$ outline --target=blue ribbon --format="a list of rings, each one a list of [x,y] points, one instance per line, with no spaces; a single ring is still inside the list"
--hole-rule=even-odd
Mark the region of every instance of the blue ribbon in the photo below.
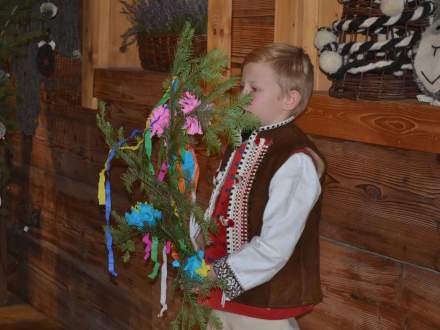
[[[122,144],[127,140],[123,139],[118,142],[116,146],[110,150],[109,155],[107,160],[106,176],[105,190],[106,198],[105,212],[106,228],[105,232],[106,240],[106,245],[108,253],[108,271],[115,277],[118,275],[115,271],[115,266],[114,255],[112,247],[112,238],[110,228],[111,202],[111,193],[110,176],[111,162],[115,155],[115,149],[120,148]],[[141,133],[138,129],[134,129],[130,135],[130,140]]]

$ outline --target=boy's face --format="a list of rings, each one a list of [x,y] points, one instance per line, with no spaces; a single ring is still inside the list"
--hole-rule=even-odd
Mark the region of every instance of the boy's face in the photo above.
[[[243,69],[241,83],[242,93],[245,94],[250,93],[252,96],[252,101],[245,110],[254,114],[261,120],[262,125],[267,125],[276,123],[288,118],[293,109],[286,107],[288,96],[284,95],[281,88],[277,82],[277,75],[268,63],[247,63]]]

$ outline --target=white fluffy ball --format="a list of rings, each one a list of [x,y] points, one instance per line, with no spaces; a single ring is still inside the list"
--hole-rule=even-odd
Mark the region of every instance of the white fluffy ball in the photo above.
[[[332,51],[325,51],[320,55],[319,64],[321,69],[325,72],[329,74],[333,74],[337,72],[342,66],[343,65],[343,61],[342,57],[339,53]]]
[[[337,38],[337,37],[333,32],[326,29],[321,29],[316,33],[314,41],[314,44],[317,49],[320,50],[326,45],[333,42],[336,42]]]
[[[380,8],[383,14],[389,16],[394,16],[402,14],[402,13],[404,9],[404,4],[405,4],[404,0],[382,0],[380,6]]]
[[[49,19],[51,19],[55,17],[57,15],[58,9],[56,5],[49,1],[45,2],[40,5],[40,13],[45,17]]]

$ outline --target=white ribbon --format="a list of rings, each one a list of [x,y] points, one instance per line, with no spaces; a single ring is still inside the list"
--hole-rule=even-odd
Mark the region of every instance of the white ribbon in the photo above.
[[[163,317],[164,312],[167,311],[168,307],[166,302],[167,298],[167,259],[166,246],[164,246],[163,249],[163,254],[161,272],[161,285],[160,302],[162,306],[161,310],[157,317],[159,318]]]
[[[193,248],[197,251],[199,248],[196,239],[199,234],[201,230],[200,225],[197,223],[193,214],[191,214],[189,224],[189,231],[191,242],[193,246]],[[196,193],[194,190],[191,192],[192,202],[195,203],[196,199]]]

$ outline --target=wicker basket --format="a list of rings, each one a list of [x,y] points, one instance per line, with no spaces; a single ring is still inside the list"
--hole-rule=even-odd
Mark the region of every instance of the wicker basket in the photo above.
[[[329,94],[334,97],[341,98],[375,100],[391,100],[411,98],[415,98],[417,94],[420,94],[414,80],[413,74],[410,72],[406,72],[403,76],[397,77],[391,74],[378,74],[368,73],[355,75],[351,74],[348,74],[341,80],[334,81],[329,91]]]
[[[46,102],[54,104],[77,105],[81,104],[81,59],[70,57],[66,57],[56,52],[55,55],[55,66],[54,73],[49,77],[44,80],[44,85],[46,93]]]
[[[145,34],[138,34],[137,39],[139,52],[139,56],[142,66],[145,70],[149,70],[165,72],[169,72],[174,60],[174,55],[179,38],[179,34],[150,35]],[[207,47],[207,35],[195,35],[193,39],[193,55],[198,56],[206,53]]]
[[[416,83],[415,83],[412,70],[405,70],[403,75],[398,76],[388,73],[381,72],[377,73],[352,74],[346,73],[342,79],[333,81],[329,93],[332,96],[340,98],[378,100],[385,100],[414,98],[420,92]],[[359,16],[366,16],[370,17],[383,15],[380,9],[380,4],[372,0],[354,0],[347,2],[343,2],[343,8],[342,19],[352,19]],[[377,35],[368,30],[364,33],[340,33],[338,42],[342,43],[361,40],[366,40],[377,41]],[[407,31],[411,30],[421,32],[429,25],[428,19],[421,19],[402,26],[396,26]],[[420,3],[418,0],[406,3],[404,11],[408,11],[412,12]],[[393,26],[385,31],[388,39],[393,37],[392,30]],[[391,52],[382,59],[393,59],[393,54]]]

